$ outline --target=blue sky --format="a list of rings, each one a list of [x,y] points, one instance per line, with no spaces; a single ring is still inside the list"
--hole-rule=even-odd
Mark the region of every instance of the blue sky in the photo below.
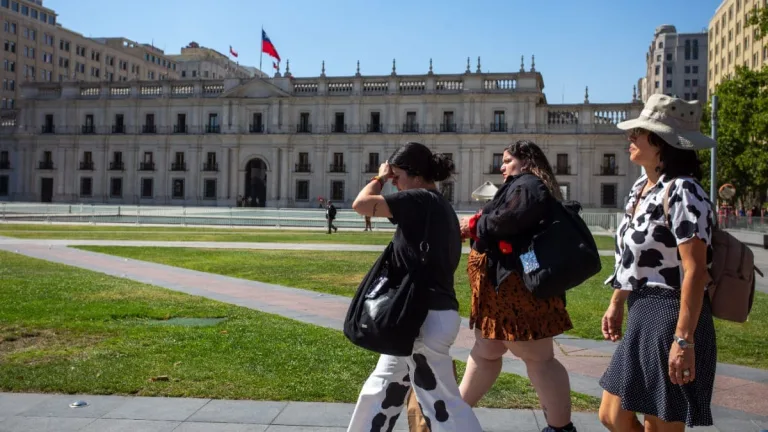
[[[463,73],[469,55],[473,72],[479,55],[485,72],[514,72],[520,69],[520,55],[525,55],[526,70],[530,67],[531,54],[536,55],[536,69],[543,74],[547,98],[550,103],[581,103],[585,86],[589,86],[591,102],[625,102],[631,99],[632,87],[645,72],[645,55],[656,27],[662,24],[674,24],[680,32],[699,32],[704,30],[721,0],[538,0],[478,0],[474,2],[454,0],[215,0],[133,0],[129,3],[110,0],[44,0],[45,5],[57,11],[60,23],[89,37],[122,36],[141,42],[152,42],[167,53],[177,53],[192,40],[226,54],[230,44],[240,53],[240,64],[259,66],[260,30],[262,24],[284,60],[280,68],[285,69],[285,60],[290,59],[291,72],[296,76],[318,76],[324,59],[327,75],[346,76],[355,74],[356,61],[361,61],[361,74],[390,74],[394,57],[399,74],[425,73],[432,57],[435,73]],[[270,59],[264,56],[264,69],[272,74]]]

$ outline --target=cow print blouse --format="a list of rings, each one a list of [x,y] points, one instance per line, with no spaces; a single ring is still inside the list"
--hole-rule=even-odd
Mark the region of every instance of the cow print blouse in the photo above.
[[[700,185],[694,180],[687,178],[679,178],[668,181],[662,175],[656,185],[649,190],[644,197],[639,196],[648,178],[643,174],[631,189],[624,217],[617,230],[616,243],[616,262],[614,274],[605,282],[617,289],[628,290],[637,289],[643,285],[671,289],[680,289],[682,284],[681,260],[677,246],[697,236],[707,244],[707,266],[712,264],[711,238],[713,226],[713,212],[712,203]],[[670,181],[675,182],[669,189],[669,221],[665,221],[663,206],[663,191]],[[639,203],[633,219],[632,211],[639,198]]]

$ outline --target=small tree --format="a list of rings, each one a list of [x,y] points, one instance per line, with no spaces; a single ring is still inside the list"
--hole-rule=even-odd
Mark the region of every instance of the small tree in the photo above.
[[[762,202],[768,182],[768,69],[753,71],[743,67],[737,67],[735,76],[721,83],[717,88],[716,93],[719,99],[718,105],[718,152],[717,187],[728,182],[736,187],[737,194],[735,198],[751,203],[758,201]],[[708,133],[711,123],[711,107],[707,106],[702,124],[703,132]],[[703,151],[699,153],[704,166],[709,170],[709,151]]]

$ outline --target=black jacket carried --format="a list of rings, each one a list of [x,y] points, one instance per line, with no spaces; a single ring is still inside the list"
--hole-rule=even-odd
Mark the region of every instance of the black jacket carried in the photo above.
[[[326,218],[332,220],[336,218],[337,210],[334,205],[330,204],[327,208]]]
[[[488,277],[497,290],[503,281],[514,271],[520,268],[519,254],[523,253],[530,243],[532,236],[541,230],[545,223],[549,212],[556,200],[540,178],[530,173],[524,173],[519,175],[508,177],[505,183],[497,192],[493,199],[482,210],[482,214],[476,224],[477,241],[473,242],[472,246],[477,252],[486,253],[488,260]],[[514,251],[510,254],[502,254],[498,245],[502,240],[511,244]]]

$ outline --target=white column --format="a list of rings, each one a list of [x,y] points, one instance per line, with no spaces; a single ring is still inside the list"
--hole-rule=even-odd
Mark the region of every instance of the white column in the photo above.
[[[288,173],[288,158],[290,151],[286,149],[279,150],[280,160],[280,170],[278,190],[279,195],[280,199],[280,205],[284,207],[287,202],[289,196]]]
[[[218,176],[221,186],[217,192],[219,201],[227,199],[232,195],[233,184],[235,184],[237,177],[237,161],[230,168],[230,160],[232,157],[232,149],[228,148],[222,148],[219,158],[220,160],[220,175]]]
[[[65,178],[66,171],[70,169],[66,165],[66,155],[67,149],[59,147],[56,152],[56,155],[54,159],[55,177],[54,193],[56,198],[61,199],[64,194]]]
[[[275,200],[276,202],[278,198],[279,190],[278,185],[280,180],[279,149],[278,147],[273,147],[272,152],[271,161],[269,161],[269,166],[270,170],[267,174],[267,180],[269,188],[269,196],[268,200],[272,202],[276,205]]]

